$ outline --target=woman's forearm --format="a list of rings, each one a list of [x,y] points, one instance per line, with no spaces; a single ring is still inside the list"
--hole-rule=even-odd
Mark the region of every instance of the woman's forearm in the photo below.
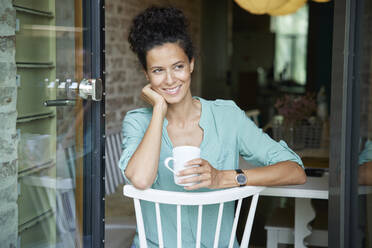
[[[304,184],[306,181],[306,176],[304,171],[297,163],[290,161],[284,161],[269,166],[261,167],[250,169],[243,170],[243,171],[247,178],[247,185],[256,186],[266,186],[285,185]],[[219,171],[219,182],[220,188],[224,188],[238,186],[235,180],[236,172],[233,170],[227,170],[225,171]]]
[[[145,189],[150,187],[153,183],[157,175],[158,165],[160,153],[162,132],[164,117],[163,110],[162,112],[161,108],[153,107],[153,113],[152,118],[142,140],[138,146],[136,150],[129,161],[127,167],[124,172],[126,176],[134,186],[141,189]]]

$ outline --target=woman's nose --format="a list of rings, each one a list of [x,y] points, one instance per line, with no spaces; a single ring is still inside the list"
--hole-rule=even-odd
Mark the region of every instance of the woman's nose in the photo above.
[[[170,71],[168,71],[166,77],[166,83],[170,85],[174,83],[174,76],[172,72]]]

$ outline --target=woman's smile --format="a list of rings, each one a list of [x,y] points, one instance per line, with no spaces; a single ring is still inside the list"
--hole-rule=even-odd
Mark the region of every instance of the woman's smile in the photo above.
[[[182,86],[183,85],[181,85],[171,88],[163,88],[163,91],[168,94],[171,95],[175,95],[179,93]]]

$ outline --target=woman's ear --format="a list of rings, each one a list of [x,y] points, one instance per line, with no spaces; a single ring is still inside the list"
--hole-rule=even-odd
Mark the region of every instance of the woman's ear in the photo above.
[[[148,81],[149,81],[149,77],[147,72],[144,68],[143,71],[147,80]]]
[[[194,68],[194,58],[192,58],[190,62],[190,74],[193,72]]]

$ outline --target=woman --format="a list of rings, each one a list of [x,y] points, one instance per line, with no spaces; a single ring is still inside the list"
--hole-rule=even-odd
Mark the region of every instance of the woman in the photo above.
[[[133,20],[129,36],[130,47],[138,56],[149,84],[142,89],[142,97],[153,106],[128,112],[123,122],[123,153],[119,163],[127,181],[140,189],[152,188],[179,191],[187,191],[191,190],[204,191],[246,185],[276,185],[303,184],[306,179],[300,158],[282,142],[277,143],[259,129],[255,125],[234,102],[221,100],[208,101],[198,97],[192,97],[190,89],[191,77],[195,63],[192,43],[187,30],[187,22],[181,10],[170,7],[152,7],[147,9]],[[182,187],[175,184],[171,173],[163,166],[165,158],[172,156],[172,148],[181,145],[199,146],[201,150],[201,158],[189,162],[190,167],[182,171],[179,176],[196,174],[200,175],[182,180],[178,183],[197,183],[191,186]],[[183,208],[183,247],[193,247],[195,242],[197,207]],[[176,247],[175,220],[175,209],[163,205],[161,211],[167,212],[167,218],[162,219],[166,247]],[[217,206],[210,206],[203,213],[202,224],[209,228],[203,228],[202,243],[204,247],[210,247],[213,241],[215,224],[210,221],[217,212]],[[142,203],[148,242],[151,246],[158,247],[153,205]],[[221,233],[229,233],[233,219],[234,203],[225,205]],[[239,154],[250,163],[260,166],[251,170],[238,171]],[[228,237],[222,237],[219,243],[228,245]],[[237,181],[237,172],[241,175],[245,181]],[[134,243],[138,248],[138,241],[136,237]],[[198,167],[191,167],[193,165],[201,165]]]

